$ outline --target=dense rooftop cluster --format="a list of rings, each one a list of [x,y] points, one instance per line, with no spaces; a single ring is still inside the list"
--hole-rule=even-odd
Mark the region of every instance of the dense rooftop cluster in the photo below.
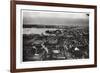
[[[40,61],[55,60],[62,60],[77,59],[85,59],[89,58],[89,28],[87,27],[70,27],[66,28],[53,30],[46,30],[44,33],[38,34],[39,33],[35,34],[23,34],[23,61]]]

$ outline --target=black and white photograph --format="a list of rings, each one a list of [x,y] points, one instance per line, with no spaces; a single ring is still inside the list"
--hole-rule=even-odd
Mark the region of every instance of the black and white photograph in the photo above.
[[[14,72],[19,72],[38,71],[53,70],[68,69],[85,68],[96,67],[97,65],[97,20],[97,7],[92,5],[85,5],[73,4],[53,3],[41,2],[21,1],[14,1],[12,2],[11,3],[11,38],[11,72],[16,73]]]
[[[22,49],[23,54],[22,56],[23,62],[36,61],[48,61],[65,60],[70,60],[85,59],[89,59],[89,15],[91,15],[87,12],[80,12],[62,11],[44,10],[26,10],[22,9],[21,11],[22,21],[23,24],[22,25],[23,32],[22,33],[22,45],[23,51]]]

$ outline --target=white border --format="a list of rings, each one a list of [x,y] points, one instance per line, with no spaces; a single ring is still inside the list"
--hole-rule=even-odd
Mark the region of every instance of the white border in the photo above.
[[[94,16],[94,9],[76,8],[71,8],[65,7],[67,8],[63,7],[57,7],[43,6],[27,5],[16,5],[16,68],[18,69],[29,68],[33,68],[46,67],[61,66],[68,66],[79,65],[83,65],[94,64],[94,18],[93,20]],[[60,11],[64,11],[79,12],[85,12],[90,13],[89,20],[89,29],[90,27],[89,31],[90,35],[89,33],[89,44],[90,42],[89,47],[90,47],[89,50],[89,54],[90,58],[88,59],[84,59],[78,60],[80,59],[76,60],[68,60],[52,61],[43,61],[27,62],[21,62],[21,55],[22,57],[21,52],[22,52],[22,48],[21,44],[22,46],[22,41],[21,36],[22,38],[21,34],[23,34],[20,32],[24,31],[22,29],[22,22],[20,21],[21,19],[20,14],[21,16],[20,11],[21,9],[25,9],[38,10],[47,10]]]

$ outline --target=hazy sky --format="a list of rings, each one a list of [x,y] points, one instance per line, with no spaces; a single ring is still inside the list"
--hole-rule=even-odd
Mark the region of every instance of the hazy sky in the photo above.
[[[89,22],[89,15],[88,17],[87,13],[79,13],[65,12],[57,12],[43,11],[23,11],[23,24],[28,24],[26,25],[31,24],[31,25],[34,24],[39,24],[43,25],[41,24],[46,25],[67,25],[68,26],[73,25],[88,26]]]

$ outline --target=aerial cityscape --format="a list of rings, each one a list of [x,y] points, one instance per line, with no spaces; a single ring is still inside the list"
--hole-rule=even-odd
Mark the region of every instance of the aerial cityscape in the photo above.
[[[82,59],[88,59],[89,57],[89,14],[83,13],[67,13],[63,14],[63,15],[58,12],[59,13],[49,12],[44,12],[40,14],[39,12],[26,12],[24,13],[23,14],[23,47],[23,60],[24,62],[31,61],[42,61],[59,60],[65,60]],[[54,16],[57,15],[59,16]]]

